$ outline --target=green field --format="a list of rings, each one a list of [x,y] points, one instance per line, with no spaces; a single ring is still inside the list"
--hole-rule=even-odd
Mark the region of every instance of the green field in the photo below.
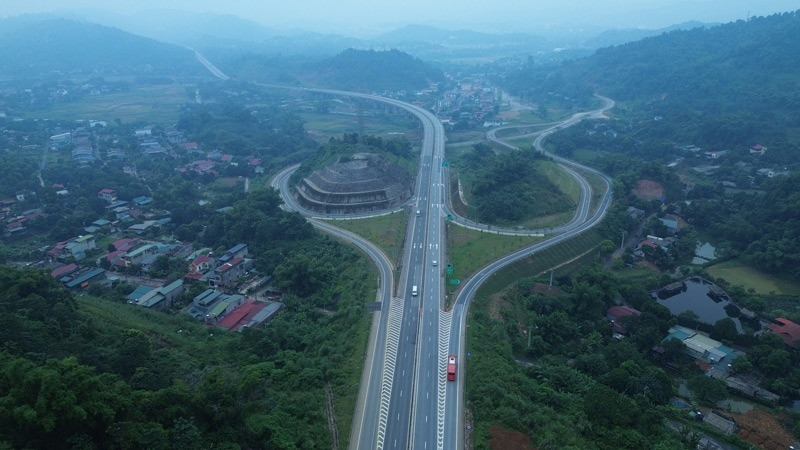
[[[403,212],[396,212],[390,214],[371,218],[347,220],[325,220],[330,224],[354,233],[377,245],[396,265],[401,255],[407,221],[407,214]]]
[[[447,223],[447,235],[448,257],[446,263],[452,263],[454,267],[452,278],[464,280],[473,275],[478,269],[503,256],[517,250],[541,241],[542,237],[510,236],[478,231]],[[448,283],[448,290],[452,291],[456,288]]]
[[[708,273],[714,277],[724,279],[732,285],[740,285],[746,289],[753,289],[760,294],[768,294],[773,293],[791,295],[800,295],[800,284],[793,281],[776,277],[746,265],[738,259],[734,259],[711,266],[707,268]]]
[[[358,117],[354,115],[315,113],[303,112],[301,116],[305,128],[311,136],[318,140],[327,142],[333,136],[340,136],[346,133],[359,133],[359,124]],[[414,144],[420,138],[418,130],[414,128],[415,122],[404,120],[398,118],[393,124],[384,119],[364,115],[364,130],[366,134],[380,136],[386,138],[405,136]]]
[[[74,101],[50,106],[45,110],[32,110],[26,113],[26,118],[44,118],[60,120],[104,120],[111,125],[116,119],[120,119],[123,123],[142,122],[174,123],[178,119],[181,105],[194,100],[187,93],[185,87],[179,85],[138,86],[127,92],[119,92],[90,96]]]

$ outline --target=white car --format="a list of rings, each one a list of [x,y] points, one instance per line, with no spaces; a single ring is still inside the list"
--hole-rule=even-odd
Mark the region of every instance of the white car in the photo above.
[[[433,266],[437,266],[438,263],[437,260],[433,260],[432,263]]]

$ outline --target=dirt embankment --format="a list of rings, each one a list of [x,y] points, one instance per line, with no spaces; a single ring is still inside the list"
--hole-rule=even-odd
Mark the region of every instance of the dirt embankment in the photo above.
[[[771,450],[782,450],[790,448],[797,440],[781,423],[776,417],[761,409],[755,408],[743,414],[730,414],[736,423],[737,427],[737,434],[743,439],[755,445],[760,449]]]
[[[641,199],[648,201],[661,199],[664,194],[664,189],[662,185],[655,181],[645,179],[637,180],[637,185],[635,189],[632,190],[632,194]]]
[[[518,431],[502,428],[498,426],[494,426],[490,428],[491,438],[488,443],[491,449],[496,450],[535,450],[535,447],[531,446],[530,438]]]

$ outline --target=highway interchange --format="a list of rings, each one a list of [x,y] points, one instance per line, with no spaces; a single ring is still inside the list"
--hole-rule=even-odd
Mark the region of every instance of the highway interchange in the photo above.
[[[424,127],[420,166],[414,199],[404,208],[409,212],[409,221],[396,291],[392,262],[376,247],[362,238],[342,230],[321,219],[327,218],[304,210],[293,200],[287,180],[296,167],[286,169],[273,179],[272,185],[281,191],[286,208],[301,212],[318,228],[354,243],[370,256],[379,268],[380,276],[377,299],[381,304],[380,314],[374,316],[356,412],[350,438],[350,447],[358,449],[459,449],[464,447],[464,350],[466,315],[470,300],[483,282],[502,267],[577,235],[599,223],[611,202],[611,180],[599,171],[546,152],[541,144],[547,136],[587,118],[597,118],[615,105],[611,99],[600,97],[605,104],[597,110],[575,114],[568,119],[538,133],[533,147],[555,161],[577,180],[581,189],[580,201],[575,214],[569,222],[558,227],[536,230],[505,229],[483,225],[458,216],[451,207],[447,190],[447,168],[443,167],[445,140],[443,125],[433,114],[423,109],[400,101],[367,94],[323,89],[301,89],[306,91],[359,98],[392,105],[404,109],[417,117]],[[481,269],[463,284],[450,310],[445,310],[445,219],[449,214],[455,224],[497,233],[548,236],[546,240],[498,259]],[[592,206],[592,185],[584,178],[583,173],[591,173],[601,180],[606,187],[597,206]],[[446,363],[449,354],[457,354],[458,374],[455,382],[446,382]],[[487,139],[512,148],[495,137],[494,131],[487,133]],[[412,286],[418,286],[419,296],[412,296]]]

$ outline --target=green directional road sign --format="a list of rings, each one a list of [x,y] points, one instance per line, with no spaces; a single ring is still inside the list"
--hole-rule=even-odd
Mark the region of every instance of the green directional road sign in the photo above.
[[[445,159],[445,160],[442,161],[441,166],[444,167],[448,167],[449,165],[449,161]]]
[[[447,221],[451,221],[453,220],[453,216],[451,214],[447,214],[446,219]]]
[[[447,275],[452,275],[454,271],[453,265],[451,263],[447,265],[447,270],[446,268]]]
[[[449,279],[449,283],[452,285],[458,285],[460,284],[460,280],[458,279]]]

